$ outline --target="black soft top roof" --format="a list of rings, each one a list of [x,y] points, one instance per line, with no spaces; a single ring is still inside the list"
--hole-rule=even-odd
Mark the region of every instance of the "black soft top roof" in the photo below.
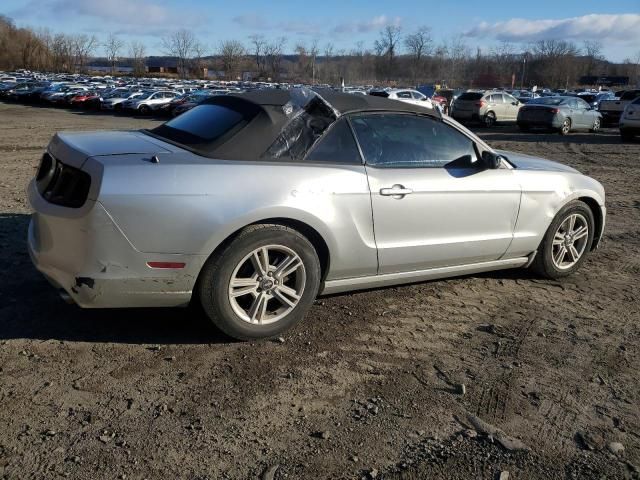
[[[314,133],[306,120],[292,124],[283,107],[292,100],[290,90],[268,89],[219,96],[214,96],[200,103],[193,110],[205,105],[217,105],[231,109],[245,116],[248,120],[237,128],[210,142],[191,142],[189,135],[171,128],[171,121],[145,133],[153,135],[204,156],[221,159],[246,160],[255,160],[273,158],[270,154],[279,141],[286,146],[297,142],[306,134],[303,152],[309,148],[310,138],[316,138],[336,119],[327,114],[324,102],[315,102],[308,116],[317,118],[324,125]],[[340,93],[329,90],[324,90],[316,92],[340,114],[383,111],[421,114],[440,119],[441,115],[437,110],[386,98]],[[300,156],[282,152],[276,156],[282,160]],[[188,116],[190,111],[182,115]]]
[[[411,112],[421,114],[425,114],[440,118],[441,116],[438,110],[434,108],[432,109],[409,103],[370,95],[357,95],[338,92],[327,89],[315,91],[320,95],[338,111],[342,114],[363,111],[388,111]],[[264,89],[250,92],[240,93],[233,93],[232,96],[238,96],[258,105],[283,106],[291,99],[289,90],[273,89]]]

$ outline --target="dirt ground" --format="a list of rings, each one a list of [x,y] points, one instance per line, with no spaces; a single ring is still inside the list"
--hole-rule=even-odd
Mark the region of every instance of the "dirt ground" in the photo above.
[[[58,130],[146,128],[158,121],[0,103],[0,478],[5,479],[270,479],[425,479],[504,479],[566,479],[640,478],[640,143],[622,145],[614,129],[594,135],[520,134],[512,126],[480,131],[493,146],[546,157],[571,165],[601,181],[607,190],[608,219],[604,242],[576,275],[560,282],[538,279],[526,271],[508,271],[318,299],[305,321],[278,341],[238,343],[225,338],[189,309],[86,311],[65,304],[30,264],[25,242],[29,213],[25,189],[52,134]]]

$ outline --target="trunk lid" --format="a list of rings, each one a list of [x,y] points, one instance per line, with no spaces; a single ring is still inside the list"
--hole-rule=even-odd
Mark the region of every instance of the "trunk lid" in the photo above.
[[[98,132],[83,132],[71,133],[61,132],[56,134],[51,141],[48,148],[50,153],[57,159],[65,164],[80,169],[89,157],[122,155],[129,154],[154,154],[169,153],[174,151],[171,145],[136,131],[100,131]]]

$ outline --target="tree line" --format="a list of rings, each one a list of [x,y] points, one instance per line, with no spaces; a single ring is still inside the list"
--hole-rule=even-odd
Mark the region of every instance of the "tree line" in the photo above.
[[[180,76],[199,77],[207,69],[221,72],[226,79],[239,79],[244,72],[250,72],[253,79],[338,85],[343,79],[348,84],[393,85],[446,84],[451,87],[538,86],[561,87],[575,86],[579,77],[587,75],[617,75],[630,77],[631,84],[640,83],[640,52],[620,63],[609,62],[604,57],[602,44],[597,41],[586,41],[579,45],[571,41],[551,39],[524,45],[503,42],[490,49],[472,48],[464,36],[453,36],[438,42],[433,39],[430,28],[425,26],[404,33],[400,26],[388,25],[380,31],[377,39],[369,47],[362,41],[355,42],[351,49],[337,48],[330,42],[321,45],[319,41],[289,43],[285,36],[269,39],[261,35],[252,35],[244,40],[224,40],[212,49],[203,44],[191,31],[184,29],[169,32],[161,40],[162,53],[174,59]],[[47,29],[36,30],[16,27],[10,18],[0,15],[0,69],[7,70],[23,69],[58,72],[85,72],[98,51],[103,51],[113,71],[120,64],[131,66],[136,76],[144,76],[147,54],[145,45],[137,41],[125,42],[113,33],[101,40],[94,35],[54,33]]]

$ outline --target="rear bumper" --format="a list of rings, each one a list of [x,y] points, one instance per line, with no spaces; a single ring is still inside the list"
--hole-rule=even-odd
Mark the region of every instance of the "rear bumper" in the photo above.
[[[198,255],[147,253],[136,250],[99,202],[95,202],[88,208],[82,207],[83,214],[79,216],[68,216],[78,214],[72,209],[52,205],[42,198],[32,182],[28,190],[30,202],[34,210],[28,231],[28,248],[33,264],[49,281],[53,286],[66,292],[77,305],[86,308],[160,307],[184,306],[188,304],[199,272],[206,257]],[[186,264],[183,269],[152,269],[146,263],[151,262],[178,262]]]

